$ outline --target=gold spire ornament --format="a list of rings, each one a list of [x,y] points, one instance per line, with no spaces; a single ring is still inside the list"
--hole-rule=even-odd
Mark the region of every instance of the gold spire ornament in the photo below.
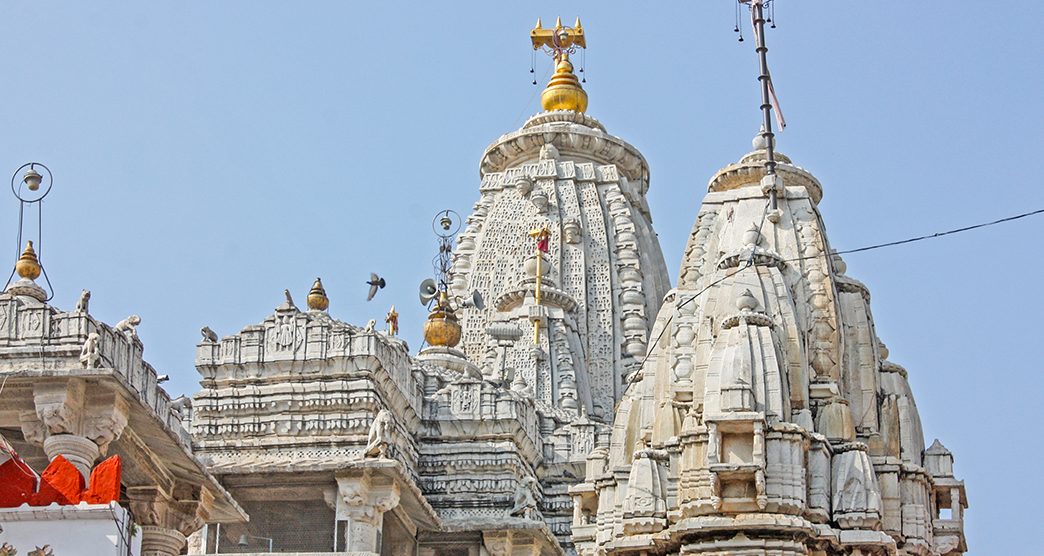
[[[588,97],[577,77],[573,72],[574,67],[569,60],[570,54],[575,53],[577,47],[586,49],[586,42],[584,30],[578,17],[573,27],[564,27],[558,17],[555,27],[550,29],[543,28],[539,18],[531,34],[531,40],[534,50],[545,49],[555,60],[555,72],[541,95],[542,108],[546,111],[569,110],[581,113],[587,111]]]
[[[30,280],[34,280],[40,276],[41,272],[41,267],[35,251],[33,247],[33,241],[28,241],[25,249],[16,263],[15,268],[17,273],[21,278],[25,278]]]
[[[432,346],[454,347],[460,342],[462,330],[461,326],[450,304],[446,291],[440,291],[436,304],[424,324],[423,328],[425,341]]]
[[[306,300],[309,309],[315,311],[327,311],[329,304],[329,299],[321,282],[321,279],[317,277],[307,296]]]
[[[396,310],[394,305],[392,305],[386,316],[385,321],[388,325],[388,336],[396,336],[399,329],[398,318],[399,320],[399,314]]]

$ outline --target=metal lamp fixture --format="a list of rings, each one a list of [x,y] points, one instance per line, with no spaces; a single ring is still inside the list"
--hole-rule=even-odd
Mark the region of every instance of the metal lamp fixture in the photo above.
[[[23,176],[23,181],[31,192],[39,190],[42,180],[42,175],[38,173],[32,165],[27,169]]]
[[[273,539],[266,537],[250,535],[246,534],[242,534],[238,540],[237,545],[241,547],[245,547],[249,546],[249,539],[251,538],[263,540],[268,540],[268,552],[273,552]]]
[[[53,184],[53,177],[50,170],[43,164],[36,162],[29,162],[19,167],[11,177],[11,191],[19,202],[17,245],[17,262],[4,287],[4,291],[12,292],[17,291],[21,295],[28,295],[44,302],[49,301],[54,294],[42,262],[42,201],[49,193]],[[31,209],[35,205],[36,209],[36,230],[27,229],[26,216],[27,209]],[[42,274],[47,283],[47,291],[33,283]],[[17,273],[22,280],[12,286],[12,281]],[[27,234],[31,239],[24,241]],[[11,291],[10,287],[17,287]]]

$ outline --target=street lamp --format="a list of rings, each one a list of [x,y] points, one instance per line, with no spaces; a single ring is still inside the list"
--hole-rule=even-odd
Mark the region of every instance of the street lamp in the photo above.
[[[247,547],[249,544],[249,539],[251,538],[264,540],[268,540],[268,552],[271,553],[273,552],[273,539],[266,537],[242,534],[237,542],[238,546],[243,547]]]

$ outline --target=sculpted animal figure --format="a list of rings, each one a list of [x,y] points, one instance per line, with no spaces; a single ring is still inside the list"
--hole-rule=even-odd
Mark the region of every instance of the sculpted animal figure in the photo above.
[[[219,339],[217,334],[208,326],[203,326],[201,329],[201,333],[204,341],[212,343],[217,343]]]
[[[75,313],[87,313],[88,311],[89,301],[91,296],[91,292],[89,290],[83,289],[74,310]]]
[[[125,335],[130,338],[137,338],[136,328],[141,322],[140,316],[132,315],[117,323],[113,328],[115,332],[123,333]]]

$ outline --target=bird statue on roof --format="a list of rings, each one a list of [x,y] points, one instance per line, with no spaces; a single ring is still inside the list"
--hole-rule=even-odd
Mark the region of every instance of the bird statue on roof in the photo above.
[[[382,289],[387,285],[385,279],[380,277],[375,273],[370,273],[370,279],[366,282],[370,287],[368,292],[367,301],[373,300],[379,288]]]

